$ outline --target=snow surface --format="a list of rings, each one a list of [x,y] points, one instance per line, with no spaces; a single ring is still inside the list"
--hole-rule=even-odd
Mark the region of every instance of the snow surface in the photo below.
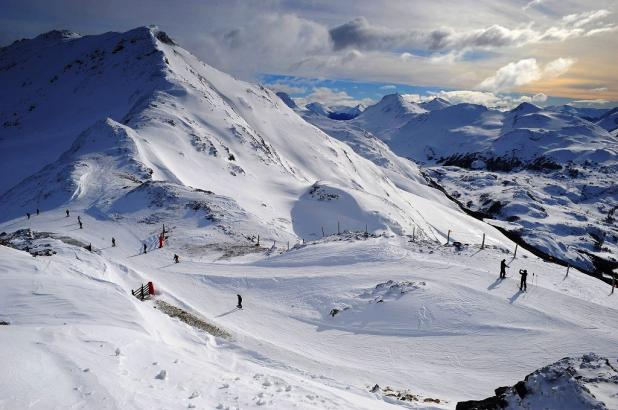
[[[386,145],[362,130],[332,129],[333,138],[305,121],[268,89],[237,80],[202,63],[154,27],[87,37],[57,31],[1,49],[1,83],[12,87],[0,110],[3,121],[16,113],[17,122],[1,129],[0,148],[8,163],[18,157],[24,166],[4,175],[0,207],[0,278],[0,337],[0,354],[5,371],[0,373],[0,408],[249,408],[265,406],[277,408],[453,408],[458,400],[488,396],[496,385],[505,385],[558,358],[593,351],[608,357],[618,357],[618,307],[606,284],[582,273],[547,263],[522,250],[513,258],[514,244],[492,226],[464,214],[438,191],[428,187],[415,164],[394,155]],[[156,299],[170,303],[231,334],[230,338],[214,337],[156,309]],[[153,300],[139,301],[130,291],[151,280],[158,291]],[[381,391],[370,391],[375,384],[414,394],[419,401],[400,401]],[[528,293],[518,291],[517,269],[532,271]],[[499,281],[497,268],[502,257],[510,262],[509,278]],[[163,223],[169,238],[161,250],[156,245]],[[235,310],[236,294],[243,295],[244,310]],[[444,246],[448,237],[462,246]]]
[[[396,175],[405,175],[404,181],[409,180],[409,172],[389,165],[391,156],[408,158],[430,169],[423,171],[465,207],[488,218],[511,223],[510,231],[541,252],[591,272],[607,271],[608,267],[617,266],[618,232],[612,215],[618,203],[616,179],[612,177],[618,170],[618,140],[615,131],[610,133],[616,110],[608,110],[598,121],[587,117],[591,112],[566,106],[542,108],[528,103],[522,103],[511,111],[503,112],[472,104],[451,105],[438,99],[419,104],[407,101],[404,96],[393,94],[385,97],[354,120],[342,124],[305,115],[307,120],[332,136],[347,142],[359,153],[379,165],[385,164],[392,181],[401,181]],[[358,148],[370,145],[363,133],[382,139],[389,149]],[[399,188],[408,189],[405,184],[398,183]]]

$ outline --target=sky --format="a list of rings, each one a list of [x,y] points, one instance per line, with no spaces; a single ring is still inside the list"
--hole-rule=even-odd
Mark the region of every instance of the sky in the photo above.
[[[618,0],[509,0],[497,1],[481,0],[431,1],[399,0],[306,0],[185,0],[177,2],[166,0],[0,0],[0,45],[7,45],[16,39],[30,38],[53,29],[68,29],[85,35],[113,31],[124,31],[143,25],[157,25],[184,47],[207,63],[242,79],[262,82],[275,90],[287,92],[300,103],[317,101],[330,105],[372,104],[386,94],[397,92],[422,100],[439,96],[454,102],[474,102],[505,109],[523,101],[544,105],[568,103],[578,106],[609,107],[618,104]]]

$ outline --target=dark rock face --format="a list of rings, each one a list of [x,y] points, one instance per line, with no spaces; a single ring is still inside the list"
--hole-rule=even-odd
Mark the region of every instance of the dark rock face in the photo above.
[[[618,370],[609,360],[593,353],[589,353],[577,358],[564,358],[527,375],[524,380],[520,381],[511,387],[507,386],[496,388],[494,396],[481,400],[474,400],[459,402],[456,406],[456,410],[488,410],[512,408],[532,409],[539,408],[579,408],[604,410],[608,408],[607,404],[602,401],[608,398],[603,396],[603,389],[593,392],[598,385],[603,385],[605,390],[618,391]]]

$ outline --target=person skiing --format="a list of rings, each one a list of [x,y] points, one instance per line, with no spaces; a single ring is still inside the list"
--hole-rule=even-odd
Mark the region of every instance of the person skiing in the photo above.
[[[176,254],[174,254],[173,258],[175,263],[179,263],[179,256]]]
[[[40,213],[40,211],[38,207],[36,210],[36,215],[38,216]]]
[[[237,302],[237,307],[238,309],[242,309],[242,296],[239,294],[237,294],[238,304]]]
[[[506,278],[506,268],[510,266],[506,264],[506,260],[504,259],[503,259],[500,264],[500,278],[502,279]]]
[[[145,242],[143,245],[143,253],[146,254],[147,252],[147,246]]]
[[[79,225],[79,229],[83,229],[83,225],[81,220],[78,221]]]
[[[69,217],[70,216],[70,212],[67,208],[65,211],[66,213],[66,217]]]
[[[527,283],[526,285],[527,275],[528,273],[526,269],[521,270],[520,268],[519,273],[521,275],[520,290],[521,291],[526,291],[527,289]]]
[[[162,248],[164,243],[164,236],[162,232],[159,236],[159,248]]]
[[[112,242],[112,247],[115,247],[116,245],[116,241],[114,237],[113,236],[111,240]]]
[[[31,215],[29,214],[31,213],[27,213],[27,219],[29,220]]]

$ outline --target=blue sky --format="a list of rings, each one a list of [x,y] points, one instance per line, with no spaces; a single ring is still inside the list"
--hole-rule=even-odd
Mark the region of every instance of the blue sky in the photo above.
[[[348,80],[324,79],[267,74],[259,76],[259,81],[276,91],[282,91],[287,93],[301,104],[317,101],[331,105],[348,105],[363,104],[368,105],[379,101],[384,95],[396,93],[417,95],[421,98],[433,98],[437,96],[458,102],[465,101],[460,98],[453,98],[453,93],[457,94],[459,90],[440,87],[417,86],[402,84],[375,82],[363,82]],[[486,98],[495,104],[486,104],[501,108],[509,108],[534,96],[520,93],[501,93],[497,94],[484,92],[477,92],[477,98]],[[566,104],[573,100],[569,98],[547,96],[543,97],[539,96],[534,103],[542,106]],[[316,90],[326,90],[330,91],[316,94]],[[480,103],[484,100],[475,101],[471,101]]]

